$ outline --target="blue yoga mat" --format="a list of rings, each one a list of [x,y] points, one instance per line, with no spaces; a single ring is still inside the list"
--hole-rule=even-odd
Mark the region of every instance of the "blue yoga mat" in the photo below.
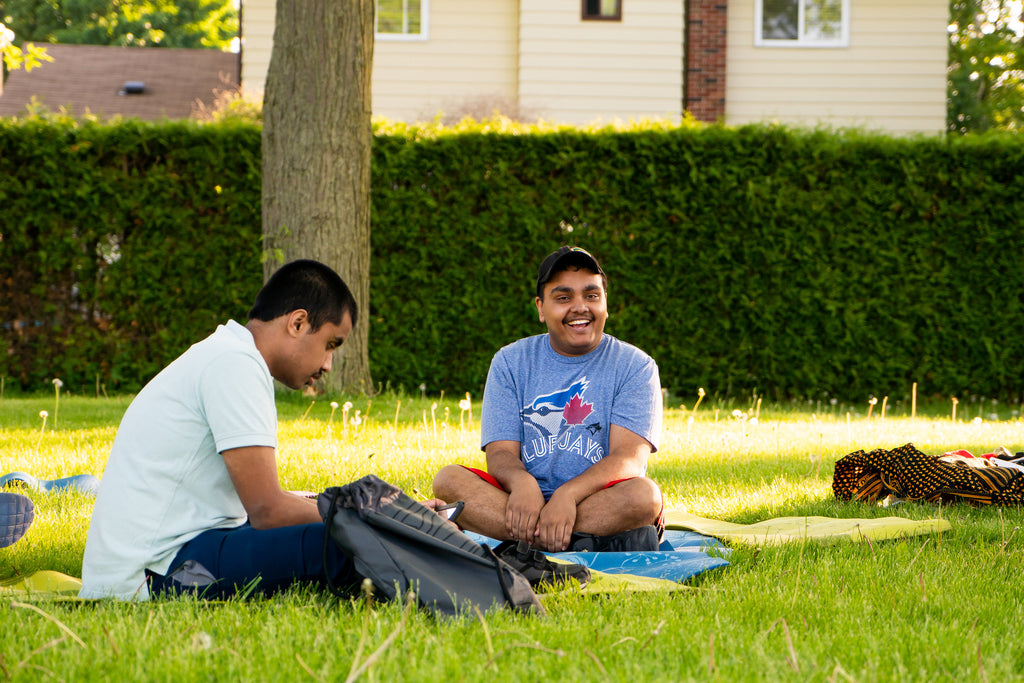
[[[666,530],[659,551],[614,552],[550,553],[550,558],[584,565],[593,570],[611,574],[625,574],[676,581],[684,581],[705,571],[730,565],[726,557],[731,551],[716,539],[695,532],[678,530]],[[469,536],[479,543],[494,546],[500,542],[483,535],[467,532]]]
[[[85,494],[96,495],[101,481],[97,477],[87,474],[76,475],[52,480],[40,479],[23,472],[13,472],[0,478],[0,488],[16,483],[24,485],[35,490],[50,493],[69,491],[77,491]]]

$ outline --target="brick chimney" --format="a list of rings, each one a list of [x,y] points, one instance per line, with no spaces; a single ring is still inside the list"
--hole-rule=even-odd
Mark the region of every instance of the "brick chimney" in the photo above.
[[[684,110],[688,110],[698,121],[715,122],[725,118],[727,0],[686,0],[686,11],[684,85]]]

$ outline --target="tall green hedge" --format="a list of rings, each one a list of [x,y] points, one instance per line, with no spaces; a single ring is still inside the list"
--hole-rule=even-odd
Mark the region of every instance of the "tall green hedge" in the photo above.
[[[1024,144],[1019,137],[907,138],[761,127],[643,125],[627,130],[542,129],[486,125],[446,129],[379,126],[374,140],[372,192],[371,368],[379,383],[480,394],[492,352],[520,336],[543,331],[531,299],[538,260],[563,242],[583,245],[599,256],[609,275],[610,332],[645,349],[659,362],[665,387],[691,396],[698,388],[735,396],[754,391],[770,397],[904,395],[915,381],[923,394],[1020,397],[1024,342],[1020,340],[1024,206]],[[52,376],[132,390],[226,316],[242,317],[259,281],[259,130],[256,126],[126,123],[114,126],[31,120],[0,124],[0,200],[4,217],[0,250],[0,323],[9,354],[0,358],[0,373],[32,388]]]
[[[112,125],[31,119],[22,123],[0,122],[0,233],[0,324],[6,352],[0,356],[0,373],[25,388],[40,388],[47,378],[59,377],[74,389],[91,390],[96,379],[111,389],[134,390],[193,342],[209,333],[226,316],[243,316],[251,302],[252,287],[261,281],[260,132],[254,125],[198,126],[185,123],[158,125],[130,122]]]

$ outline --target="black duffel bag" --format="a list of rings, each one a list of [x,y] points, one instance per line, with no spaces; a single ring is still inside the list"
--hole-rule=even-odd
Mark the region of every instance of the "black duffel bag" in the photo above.
[[[352,560],[358,573],[371,580],[376,590],[393,600],[411,591],[415,594],[419,605],[438,613],[453,615],[478,607],[482,611],[503,608],[544,615],[544,609],[525,577],[495,556],[490,548],[475,542],[455,526],[396,487],[373,475],[368,476],[344,486],[327,488],[317,499],[318,509],[326,524],[325,545],[332,541]],[[328,582],[334,593],[339,590]]]

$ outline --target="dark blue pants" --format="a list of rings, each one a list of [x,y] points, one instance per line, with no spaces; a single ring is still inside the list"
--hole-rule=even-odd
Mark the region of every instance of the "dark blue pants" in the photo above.
[[[326,573],[330,574],[333,585],[347,590],[362,580],[354,570],[352,561],[340,551],[332,540],[328,540],[325,559],[324,544],[325,524],[317,523],[256,531],[248,523],[236,528],[210,530],[202,533],[185,544],[175,557],[166,576],[149,573],[152,594],[192,592],[203,598],[221,599],[241,594],[271,594],[298,583],[326,586]]]

